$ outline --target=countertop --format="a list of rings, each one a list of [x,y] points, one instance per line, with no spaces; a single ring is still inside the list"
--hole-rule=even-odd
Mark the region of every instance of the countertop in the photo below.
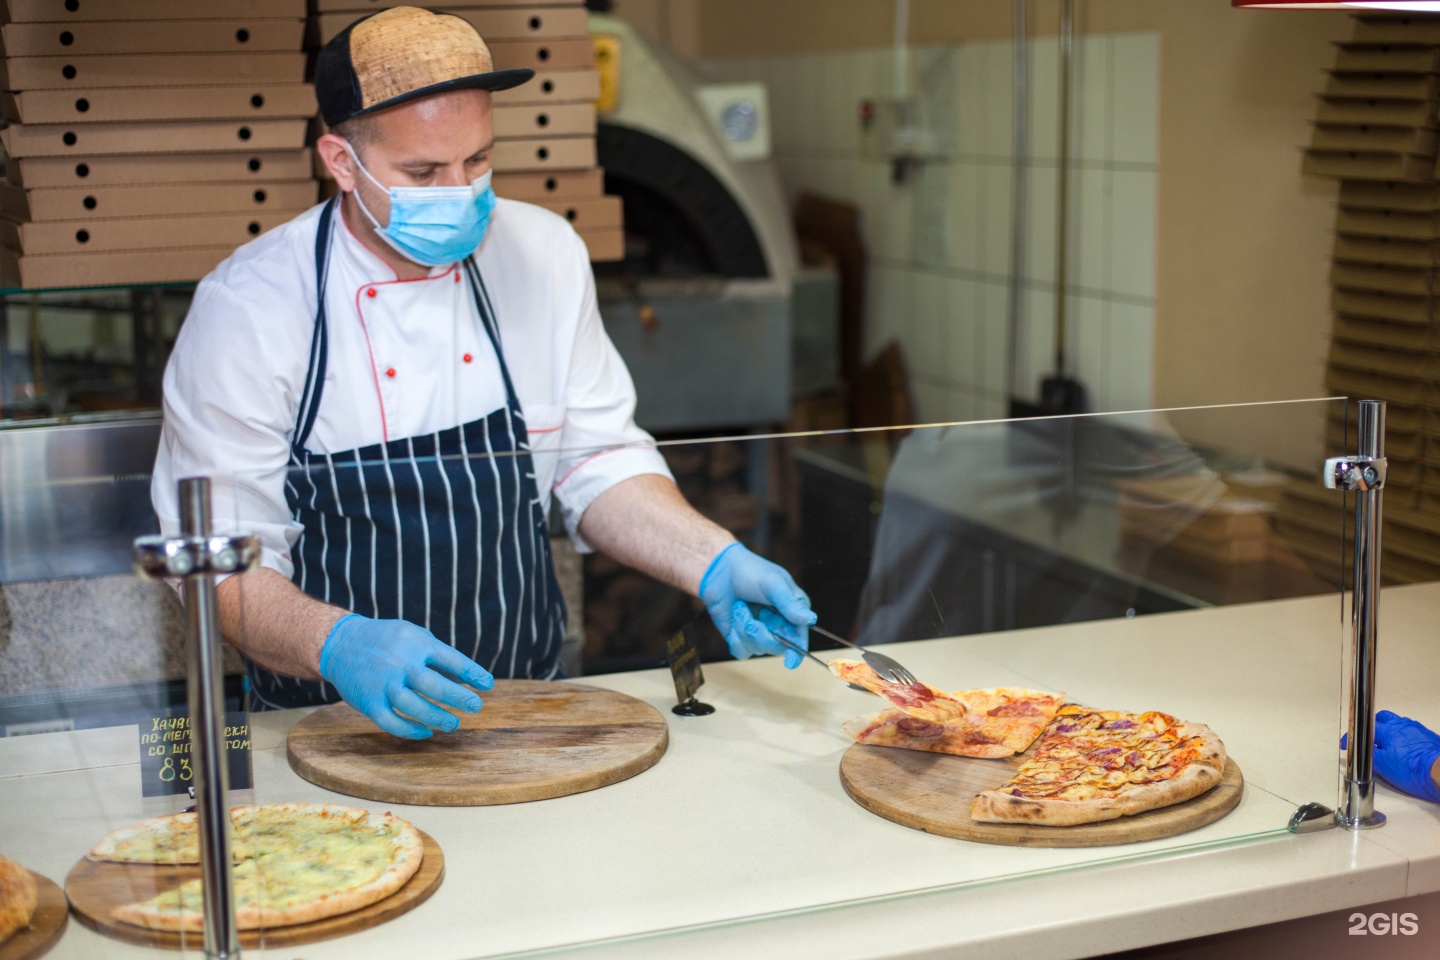
[[[939,956],[1057,958],[1083,957],[1440,890],[1440,808],[1380,787],[1377,805],[1390,819],[1382,830],[1291,836],[1283,825],[1301,801],[1335,802],[1344,619],[1339,597],[1329,596],[895,645],[886,650],[933,684],[953,688],[1016,685],[1058,690],[1098,707],[1163,710],[1213,726],[1247,775],[1241,806],[1219,822],[1180,837],[1112,848],[1057,850],[992,846],[929,836],[870,815],[847,798],[838,780],[842,721],[880,706],[809,664],[789,673],[774,659],[709,665],[701,698],[718,708],[709,718],[675,718],[673,686],[663,670],[582,679],[648,700],[670,719],[671,747],[658,765],[633,779],[590,793],[534,803],[484,808],[435,808],[357,803],[405,816],[435,837],[447,853],[447,878],[432,900],[392,923],[337,941],[244,954],[318,960],[410,956],[461,958],[504,956],[877,958]],[[0,740],[0,808],[8,813],[0,851],[57,880],[107,831],[155,812],[140,802],[133,727]],[[1440,583],[1386,589],[1381,602],[1380,705],[1440,727],[1440,647],[1434,635]],[[302,710],[254,716],[256,802],[341,800],[297,778],[286,764],[283,738]],[[127,958],[160,954],[109,941],[73,922],[51,958]]]

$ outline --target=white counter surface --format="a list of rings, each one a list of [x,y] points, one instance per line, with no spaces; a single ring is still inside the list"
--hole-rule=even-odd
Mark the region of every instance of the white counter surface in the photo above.
[[[357,960],[385,957],[467,958],[547,953],[624,958],[767,956],[853,958],[944,956],[1054,958],[1081,957],[1440,890],[1440,809],[1381,787],[1377,806],[1391,818],[1383,830],[1290,836],[1282,828],[1296,805],[1307,800],[1334,805],[1343,624],[1339,599],[1330,596],[900,645],[889,650],[925,680],[951,688],[1016,685],[1058,690],[1099,707],[1163,710],[1214,726],[1247,776],[1241,806],[1217,823],[1180,837],[1120,847],[1063,851],[993,846],[930,836],[872,816],[847,799],[838,780],[842,720],[880,707],[809,664],[790,674],[774,660],[709,665],[702,698],[718,707],[710,718],[675,718],[669,673],[654,671],[583,679],[645,699],[671,720],[671,746],[659,765],[629,781],[586,794],[502,807],[446,808],[367,804],[408,818],[438,839],[447,856],[447,878],[430,902],[389,924],[340,940],[244,955]],[[134,727],[0,740],[0,808],[7,813],[0,851],[58,881],[103,833],[157,811],[140,800]],[[1388,589],[1381,604],[1380,705],[1440,727],[1440,584]],[[341,800],[293,775],[285,759],[284,735],[302,711],[254,716],[256,802]],[[74,922],[51,958],[125,958],[160,954],[101,938]]]

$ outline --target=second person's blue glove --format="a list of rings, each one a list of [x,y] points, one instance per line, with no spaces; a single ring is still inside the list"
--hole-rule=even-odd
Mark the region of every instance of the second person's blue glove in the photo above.
[[[773,637],[760,613],[771,611],[779,617],[773,624],[779,630],[780,619],[794,628],[783,632],[787,640],[808,650],[808,627],[817,621],[807,597],[785,569],[755,554],[737,542],[726,547],[711,562],[700,582],[699,595],[717,628],[725,639],[732,655],[739,659],[761,654],[784,655],[786,668],[793,669],[799,666],[803,655],[787,648]]]
[[[377,620],[350,613],[334,624],[320,652],[320,672],[351,706],[367,716],[382,729],[400,738],[419,739],[431,737],[433,730],[452,731],[459,727],[459,718],[436,703],[472,714],[482,709],[482,699],[467,687],[489,690],[493,687],[493,676],[482,667],[423,628],[405,620]]]
[[[1440,754],[1440,736],[1417,721],[1383,710],[1376,713],[1374,763],[1376,772],[1395,787],[1409,794],[1434,802],[1440,802],[1440,790],[1432,776],[1432,770]]]

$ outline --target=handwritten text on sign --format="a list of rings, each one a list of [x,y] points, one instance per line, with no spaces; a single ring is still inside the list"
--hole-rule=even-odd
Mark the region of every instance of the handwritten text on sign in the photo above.
[[[142,796],[148,797],[186,793],[194,783],[195,773],[191,758],[190,718],[186,709],[178,708],[147,717],[141,725],[139,737],[141,758]],[[247,714],[243,710],[226,714],[223,741],[231,789],[247,789],[252,786],[250,756],[251,745]]]

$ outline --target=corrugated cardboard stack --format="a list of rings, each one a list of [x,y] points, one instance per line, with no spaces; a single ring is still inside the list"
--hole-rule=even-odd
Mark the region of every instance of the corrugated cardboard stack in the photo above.
[[[1440,16],[1358,16],[1353,42],[1339,45],[1336,64],[1321,99],[1311,147],[1306,152],[1304,172],[1341,179],[1331,277],[1334,318],[1326,383],[1330,390],[1353,398],[1387,400],[1386,452],[1389,470],[1386,488],[1383,572],[1389,583],[1440,579],[1440,308],[1440,185],[1437,180],[1437,126],[1440,116]],[[1281,504],[1281,532],[1303,553],[1331,572],[1337,568],[1339,528],[1335,495],[1310,483],[1292,489]],[[1356,452],[1353,422],[1347,439],[1343,415],[1337,410],[1327,429],[1326,447],[1331,455]]]
[[[436,8],[463,17],[475,26],[492,52],[497,70],[526,66],[537,71],[533,81],[494,95],[494,125],[497,142],[492,158],[495,192],[500,196],[537,203],[568,218],[585,241],[593,261],[616,260],[623,256],[621,200],[603,194],[603,173],[597,166],[595,143],[596,108],[600,90],[587,10],[582,0],[553,0],[538,5],[534,0],[453,0]],[[311,0],[315,9],[307,32],[308,45],[315,50],[355,20],[395,4],[393,0]],[[318,174],[328,177],[322,166]]]
[[[304,79],[304,0],[4,0],[0,44],[3,50],[5,180],[0,186],[0,277],[6,285],[40,288],[198,280],[238,246],[312,205],[317,196],[304,134],[316,101]]]

